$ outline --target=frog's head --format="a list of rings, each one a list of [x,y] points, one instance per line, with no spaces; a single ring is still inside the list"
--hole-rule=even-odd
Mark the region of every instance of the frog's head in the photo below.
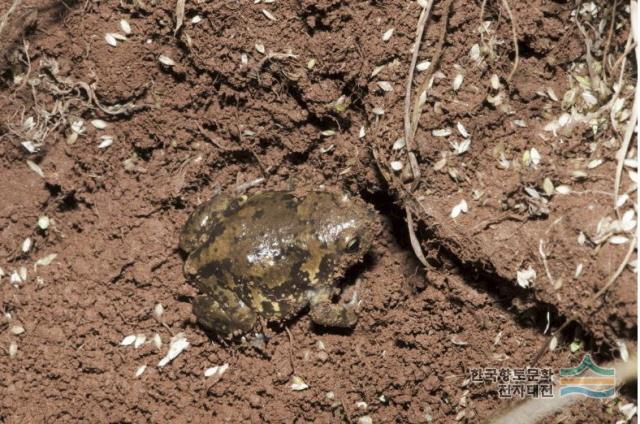
[[[321,196],[316,207],[314,220],[316,224],[315,232],[318,240],[333,254],[340,257],[346,257],[361,258],[369,249],[377,228],[375,214],[362,200],[354,198],[342,193],[325,193],[327,197]]]

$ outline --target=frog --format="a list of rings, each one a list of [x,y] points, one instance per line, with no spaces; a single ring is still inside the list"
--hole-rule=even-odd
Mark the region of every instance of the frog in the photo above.
[[[353,328],[357,322],[357,288],[351,301],[342,304],[333,302],[334,296],[340,292],[338,282],[348,268],[361,261],[370,248],[377,229],[374,210],[361,199],[339,191],[312,191],[302,195],[289,191],[268,191],[251,195],[218,194],[200,205],[190,214],[180,233],[179,246],[187,255],[184,267],[184,275],[195,284],[200,293],[192,299],[192,310],[199,324],[207,330],[228,339],[250,333],[260,323],[289,320],[307,308],[312,323],[323,327]]]

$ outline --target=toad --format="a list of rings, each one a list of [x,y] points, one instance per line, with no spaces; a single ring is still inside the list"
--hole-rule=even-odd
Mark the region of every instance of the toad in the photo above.
[[[242,335],[251,331],[259,320],[276,321],[290,318],[308,306],[311,320],[320,326],[352,328],[357,321],[355,295],[351,302],[344,304],[333,303],[332,298],[337,292],[336,282],[346,268],[361,260],[370,247],[375,228],[373,211],[360,200],[335,192],[311,192],[300,198],[289,192],[266,192],[251,196],[233,196],[221,194],[202,204],[190,215],[180,234],[180,248],[189,254],[184,267],[185,275],[193,281],[202,294],[193,300],[193,311],[202,326],[226,338]]]

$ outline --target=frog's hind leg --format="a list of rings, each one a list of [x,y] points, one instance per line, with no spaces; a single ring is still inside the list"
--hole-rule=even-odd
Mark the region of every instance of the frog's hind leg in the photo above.
[[[215,286],[207,290],[205,295],[197,296],[193,301],[193,312],[197,317],[200,324],[225,338],[229,338],[247,333],[253,328],[257,321],[257,317],[254,311],[247,305],[233,292],[218,286]]]
[[[229,214],[238,209],[246,200],[246,196],[232,196],[224,194],[219,194],[198,206],[192,213],[183,227],[180,236],[179,247],[186,252],[189,253],[193,251],[205,241],[211,234],[212,229],[224,218],[225,214]]]
[[[329,294],[323,291],[319,291],[312,296],[310,306],[310,317],[313,322],[322,326],[328,327],[351,328],[357,323],[358,318],[356,310],[357,304],[357,297],[354,292],[354,297],[351,302],[344,304],[335,304],[331,302]]]

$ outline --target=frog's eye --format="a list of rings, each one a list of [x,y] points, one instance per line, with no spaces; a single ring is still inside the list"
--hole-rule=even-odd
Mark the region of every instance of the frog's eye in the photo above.
[[[360,245],[360,240],[358,237],[354,237],[347,242],[345,250],[351,253],[355,252],[359,249]]]

